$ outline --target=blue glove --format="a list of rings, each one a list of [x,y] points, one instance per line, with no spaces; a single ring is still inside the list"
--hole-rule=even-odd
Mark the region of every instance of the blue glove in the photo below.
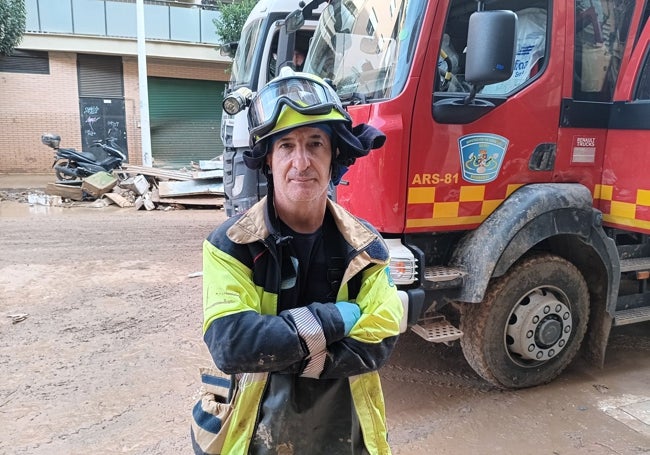
[[[345,301],[341,301],[334,304],[339,311],[343,320],[345,329],[345,336],[347,336],[360,317],[361,315],[360,309],[358,305]]]

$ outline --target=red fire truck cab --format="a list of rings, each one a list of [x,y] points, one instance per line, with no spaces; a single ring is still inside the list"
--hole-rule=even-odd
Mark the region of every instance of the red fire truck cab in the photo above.
[[[354,120],[378,126],[387,136],[386,145],[354,163],[337,189],[337,200],[355,214],[373,223],[392,247],[391,272],[407,310],[405,325],[432,342],[449,342],[459,338],[466,360],[484,379],[502,388],[528,387],[551,381],[570,363],[582,347],[591,359],[602,364],[611,326],[650,320],[650,295],[647,291],[650,274],[650,182],[644,149],[650,141],[650,7],[643,1],[611,0],[391,0],[331,0],[323,11],[309,49],[305,70],[331,79]],[[502,76],[511,64],[512,76]]]

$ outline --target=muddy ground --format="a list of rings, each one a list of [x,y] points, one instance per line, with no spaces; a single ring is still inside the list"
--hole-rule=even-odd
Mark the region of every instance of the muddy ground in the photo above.
[[[101,209],[48,207],[7,200],[0,202],[0,454],[191,454],[188,436],[189,414],[199,391],[198,367],[210,362],[201,338],[201,278],[192,276],[201,269],[201,242],[225,217],[221,210],[134,211],[113,206]],[[410,332],[403,335],[389,364],[382,370],[393,454],[650,454],[650,325],[646,323],[613,330],[604,370],[578,360],[550,385],[516,391],[498,391],[485,384],[467,365],[458,346],[432,345]]]

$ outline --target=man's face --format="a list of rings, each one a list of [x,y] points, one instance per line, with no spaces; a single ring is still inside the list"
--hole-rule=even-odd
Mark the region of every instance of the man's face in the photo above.
[[[294,51],[293,62],[297,65],[301,65],[303,64],[305,59],[305,55],[299,51]]]
[[[276,141],[267,159],[273,178],[275,201],[286,207],[291,204],[309,202],[326,199],[328,186],[330,178],[330,170],[332,155],[330,136],[319,128],[307,126],[294,129]]]

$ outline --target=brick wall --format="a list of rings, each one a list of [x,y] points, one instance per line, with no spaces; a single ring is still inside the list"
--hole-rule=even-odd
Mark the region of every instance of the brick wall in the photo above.
[[[76,66],[76,54],[71,53],[50,54],[50,75],[42,75],[0,72],[0,152],[0,172],[7,173],[38,172],[51,172],[54,151],[40,142],[41,134],[50,132],[58,134],[62,137],[61,146],[80,148],[81,143]]]
[[[0,129],[3,133],[0,137],[0,173],[50,173],[53,160],[53,150],[41,143],[40,138],[42,133],[55,133],[61,136],[61,146],[81,149],[81,136],[76,57],[76,53],[50,52],[50,75],[40,75],[0,72]],[[137,57],[123,57],[123,68],[127,141],[130,164],[142,164],[139,106],[139,87]],[[205,80],[227,81],[229,77],[223,64],[207,62],[182,62],[173,60],[147,59],[149,76]]]

